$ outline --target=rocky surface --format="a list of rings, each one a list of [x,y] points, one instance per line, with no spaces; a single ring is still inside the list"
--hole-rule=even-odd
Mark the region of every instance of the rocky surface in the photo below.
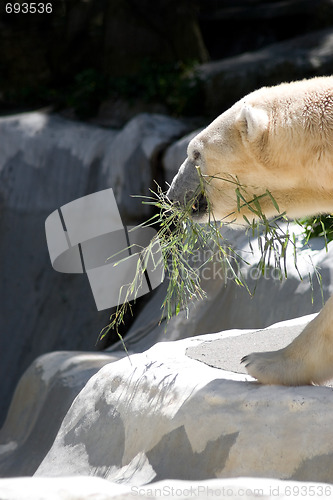
[[[120,131],[109,130],[63,119],[55,115],[36,112],[0,118],[1,147],[0,152],[0,201],[1,205],[0,228],[1,281],[0,286],[0,352],[5,353],[0,368],[0,378],[2,382],[2,396],[0,404],[0,421],[2,420],[19,377],[34,359],[40,354],[58,349],[93,350],[101,328],[107,323],[109,311],[97,312],[86,276],[58,274],[52,269],[46,244],[44,224],[48,215],[63,205],[75,199],[107,187],[113,187],[124,224],[138,222],[148,214],[140,198],[131,198],[131,194],[149,194],[149,187],[158,173],[156,159],[168,143],[186,132],[183,122],[158,115],[139,115],[131,121]]]
[[[144,498],[160,497],[158,488],[179,488],[168,495],[179,498],[188,497],[190,487],[194,497],[209,498],[208,488],[227,489],[229,498],[238,498],[245,485],[249,488],[246,498],[255,498],[257,490],[264,491],[263,497],[290,496],[290,488],[318,488],[305,491],[331,492],[333,452],[331,430],[333,403],[331,386],[290,388],[260,386],[247,375],[239,364],[239,358],[253,350],[278,348],[288,343],[311,318],[305,317],[258,331],[269,323],[318,310],[321,305],[320,287],[315,285],[313,308],[311,304],[311,289],[309,280],[301,281],[293,264],[288,269],[289,278],[280,282],[272,272],[259,281],[254,271],[257,255],[255,251],[247,271],[250,286],[257,285],[253,300],[229,281],[225,288],[223,278],[212,269],[202,275],[202,283],[208,294],[207,300],[191,304],[189,319],[182,313],[167,325],[156,326],[161,316],[160,305],[165,293],[165,284],[158,289],[133,325],[126,339],[130,359],[118,344],[105,353],[55,352],[37,358],[27,370],[19,382],[5,423],[0,432],[0,475],[9,479],[0,480],[0,497],[4,499],[59,499],[127,497],[140,494]],[[3,124],[4,135],[18,129],[30,161],[10,164],[11,149],[5,150],[3,173],[13,172],[12,189],[7,179],[3,186],[4,199],[8,200],[7,215],[16,214],[21,226],[13,226],[11,236],[18,238],[17,227],[27,250],[26,222],[35,202],[40,225],[44,228],[44,215],[66,201],[61,187],[64,168],[70,176],[72,162],[63,155],[53,182],[55,198],[45,196],[40,186],[33,199],[19,191],[19,183],[15,184],[16,169],[29,182],[29,168],[36,183],[50,159],[43,145],[60,139],[60,130],[68,123],[62,121],[57,136],[57,118],[49,136],[41,122],[42,116],[34,114],[10,119]],[[314,264],[321,267],[325,298],[332,290],[331,256],[332,244],[326,250],[320,240],[314,242],[311,248],[300,248],[298,267],[306,279],[308,271],[315,277]],[[167,133],[160,133],[161,143],[151,131],[151,121],[141,118],[128,126],[149,158],[159,146],[165,147]],[[83,126],[78,136],[82,140],[77,150],[65,145],[62,149],[79,155],[83,163],[76,179],[87,179],[86,151],[91,162],[96,149],[90,146],[89,139],[92,128]],[[98,151],[110,150],[108,140],[118,141],[119,158],[127,158],[121,133],[101,131]],[[221,232],[242,253],[248,252],[248,238],[242,231],[234,232],[227,228]],[[184,154],[189,137],[185,137],[167,150],[164,160],[171,166]],[[57,341],[55,325],[50,323],[47,337],[35,336],[36,352]],[[104,154],[92,187],[109,173]],[[58,275],[50,269],[48,283],[54,294],[59,293]],[[84,301],[92,299],[89,289],[82,290],[81,317]],[[56,318],[68,321],[64,309],[55,309]],[[47,249],[44,245],[32,247],[37,257]],[[38,147],[29,151],[25,141],[36,141]],[[45,255],[38,263],[45,268],[50,266]],[[67,281],[67,294],[73,294],[73,281]],[[75,193],[65,190],[65,196],[78,196],[80,183]],[[24,359],[26,364],[34,353],[32,347]],[[71,346],[80,343],[72,331]],[[222,327],[234,330],[216,334]],[[15,479],[21,476],[35,476],[27,479]],[[17,339],[15,357],[20,348]],[[4,345],[9,357],[12,352]]]
[[[43,113],[30,113],[0,119],[0,129],[3,140],[0,156],[1,239],[0,248],[3,269],[0,287],[1,308],[0,325],[2,334],[0,340],[1,352],[7,352],[0,367],[2,383],[1,411],[4,416],[18,378],[36,357],[46,352],[60,349],[89,350],[94,349],[98,334],[108,321],[109,311],[97,313],[88,282],[84,276],[57,274],[51,267],[46,246],[44,224],[47,216],[65,203],[100,189],[113,187],[124,223],[134,223],[147,217],[146,206],[129,194],[149,194],[148,188],[154,178],[165,177],[169,182],[185,156],[188,142],[195,132],[184,136],[189,127],[181,121],[158,115],[139,115],[119,131],[104,129],[74,122]],[[160,340],[172,340],[230,328],[261,328],[278,321],[318,311],[321,306],[320,288],[316,283],[314,270],[311,264],[304,262],[303,271],[304,281],[300,282],[297,272],[291,267],[288,280],[280,283],[272,273],[257,281],[254,271],[255,254],[247,271],[250,287],[257,289],[253,299],[229,280],[226,287],[217,269],[204,269],[203,285],[208,295],[208,300],[191,304],[191,313],[189,318],[182,314],[172,320],[165,331],[165,324],[158,325],[161,315],[160,306],[164,298],[166,283],[160,286],[142,312],[136,319],[127,336],[128,348],[138,351],[145,350]],[[312,250],[312,261],[321,267],[325,299],[332,292],[330,263],[331,247],[327,253],[323,247]],[[248,238],[241,232],[228,232],[223,235],[241,252],[247,252]],[[314,304],[311,303],[311,287],[306,278],[309,271],[312,275],[314,283]]]
[[[200,342],[225,337],[229,334],[221,334],[169,343],[157,344],[147,351],[105,366],[89,380],[74,402],[63,421],[53,445],[36,471],[36,476],[50,476],[67,474],[98,475],[113,481],[137,485],[168,478],[192,480],[201,480],[217,477],[250,476],[330,482],[332,478],[332,439],[333,395],[330,387],[270,387],[257,384],[248,376],[213,368],[186,355],[186,350]],[[281,325],[281,337],[285,333]],[[269,331],[266,347],[269,346]],[[250,455],[251,459],[243,460]]]
[[[102,495],[146,495],[155,499],[154,488],[174,486],[183,491],[172,496],[191,496],[185,490],[191,486],[196,489],[201,484],[215,488],[231,487],[230,498],[237,498],[237,487],[263,488],[267,499],[275,495],[269,487],[305,486],[301,483],[289,481],[307,481],[306,486],[319,488],[323,482],[332,489],[332,439],[333,395],[331,387],[278,387],[262,386],[230,364],[230,341],[236,341],[239,355],[256,342],[256,332],[234,330],[191,338],[171,343],[159,343],[144,353],[118,359],[109,354],[60,353],[46,355],[36,361],[22,379],[13,401],[8,420],[1,433],[0,460],[1,477],[34,475],[34,479],[0,480],[0,495],[2,499],[19,498],[65,498],[86,498],[95,491]],[[305,317],[268,327],[260,338],[266,350],[276,347],[276,340],[287,343],[312,317]],[[80,478],[87,491],[75,487]],[[208,497],[207,490],[196,490],[204,498]],[[288,490],[282,489],[279,496],[288,496]],[[255,477],[259,479],[229,479]]]
[[[28,368],[17,385],[9,411],[4,425],[0,432],[0,477],[7,477],[33,474],[48,451],[54,440],[61,424],[74,399],[90,378],[104,365],[125,356],[123,352],[111,355],[83,352],[58,351],[37,358]]]
[[[129,122],[115,137],[113,141],[109,143],[103,157],[99,179],[98,188],[113,187],[120,213],[125,223],[133,223],[147,219],[150,213],[150,206],[142,204],[142,199],[133,197],[133,195],[150,196],[149,188],[155,188],[154,180],[161,182],[163,178],[163,173],[160,169],[159,158],[169,144],[183,135],[188,131],[188,125],[179,120],[160,115],[141,114]]]
[[[274,268],[267,267],[264,277],[258,272],[257,264],[260,254],[255,239],[249,239],[245,232],[222,228],[221,235],[230,242],[239,255],[245,257],[249,265],[240,266],[252,295],[243,287],[236,285],[229,274],[226,281],[219,263],[211,263],[202,267],[201,285],[207,294],[206,298],[197,302],[193,300],[189,305],[189,311],[182,311],[167,323],[164,319],[160,325],[159,321],[164,317],[161,308],[168,284],[167,280],[155,291],[151,299],[136,318],[126,335],[126,344],[128,348],[140,353],[152,346],[158,341],[171,341],[205,333],[237,328],[248,329],[257,329],[266,327],[276,322],[302,316],[319,311],[323,304],[322,299],[327,300],[333,292],[332,256],[333,244],[329,244],[326,250],[323,239],[312,240],[311,246],[302,246],[302,241],[300,237],[297,261],[298,272],[294,265],[293,248],[289,246],[287,257],[287,279],[280,280]],[[299,235],[299,226],[291,225],[289,230]],[[198,252],[198,266],[206,256]],[[318,283],[317,274],[319,269],[323,284]],[[119,349],[120,343],[110,347],[110,351]],[[249,241],[251,241],[254,253],[249,253]]]

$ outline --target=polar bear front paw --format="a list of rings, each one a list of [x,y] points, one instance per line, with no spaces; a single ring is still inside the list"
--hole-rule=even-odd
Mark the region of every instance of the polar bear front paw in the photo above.
[[[263,384],[285,385],[294,386],[319,384],[330,378],[330,377],[320,364],[320,359],[317,366],[312,363],[308,363],[306,359],[296,356],[289,356],[288,347],[277,351],[267,352],[256,352],[243,357],[241,361],[245,366],[249,374]]]
[[[242,361],[245,365],[248,373],[262,383],[267,384],[289,385],[293,386],[304,385],[321,384],[333,378],[333,295],[328,301],[322,310],[289,345],[280,350],[268,352],[256,352],[243,357]]]
[[[256,352],[243,357],[241,361],[245,366],[249,374],[263,384],[286,385],[307,385],[312,384],[312,380],[309,377],[306,369],[295,362],[296,360],[287,359],[285,355],[285,349],[280,349],[282,350],[269,352]]]

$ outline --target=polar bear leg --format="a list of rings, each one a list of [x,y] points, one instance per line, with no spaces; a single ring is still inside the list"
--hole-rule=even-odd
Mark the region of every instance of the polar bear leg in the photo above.
[[[274,352],[253,353],[241,359],[246,365],[248,373],[262,383],[267,384],[298,385],[319,384],[333,378],[333,295],[316,318],[309,323],[302,332],[291,344],[284,348]]]

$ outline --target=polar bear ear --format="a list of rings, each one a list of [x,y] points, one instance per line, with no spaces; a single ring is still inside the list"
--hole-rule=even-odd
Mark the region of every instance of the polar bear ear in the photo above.
[[[259,138],[267,128],[269,119],[267,113],[263,109],[255,108],[250,105],[244,104],[240,113],[237,120],[239,124],[242,133],[251,141],[253,141]]]

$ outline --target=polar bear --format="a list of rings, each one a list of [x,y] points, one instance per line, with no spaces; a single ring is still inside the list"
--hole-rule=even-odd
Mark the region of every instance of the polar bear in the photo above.
[[[243,215],[254,217],[246,206],[239,210],[235,188],[235,182],[241,186],[249,201],[269,190],[282,212],[291,217],[299,217],[322,213],[333,213],[333,77],[318,77],[312,79],[280,84],[274,87],[264,87],[246,96],[217,118],[188,144],[188,157],[180,167],[167,193],[169,199],[182,204],[192,197],[201,182],[198,171],[202,174],[201,179],[205,179],[205,194],[215,218],[224,221],[244,221]],[[333,297],[331,297],[319,314],[290,345],[275,352],[253,353],[243,358],[249,373],[261,383],[290,385],[319,384],[333,377]],[[261,207],[267,218],[277,213],[270,197],[262,197]],[[196,210],[204,221],[207,204],[202,197],[197,204]]]

